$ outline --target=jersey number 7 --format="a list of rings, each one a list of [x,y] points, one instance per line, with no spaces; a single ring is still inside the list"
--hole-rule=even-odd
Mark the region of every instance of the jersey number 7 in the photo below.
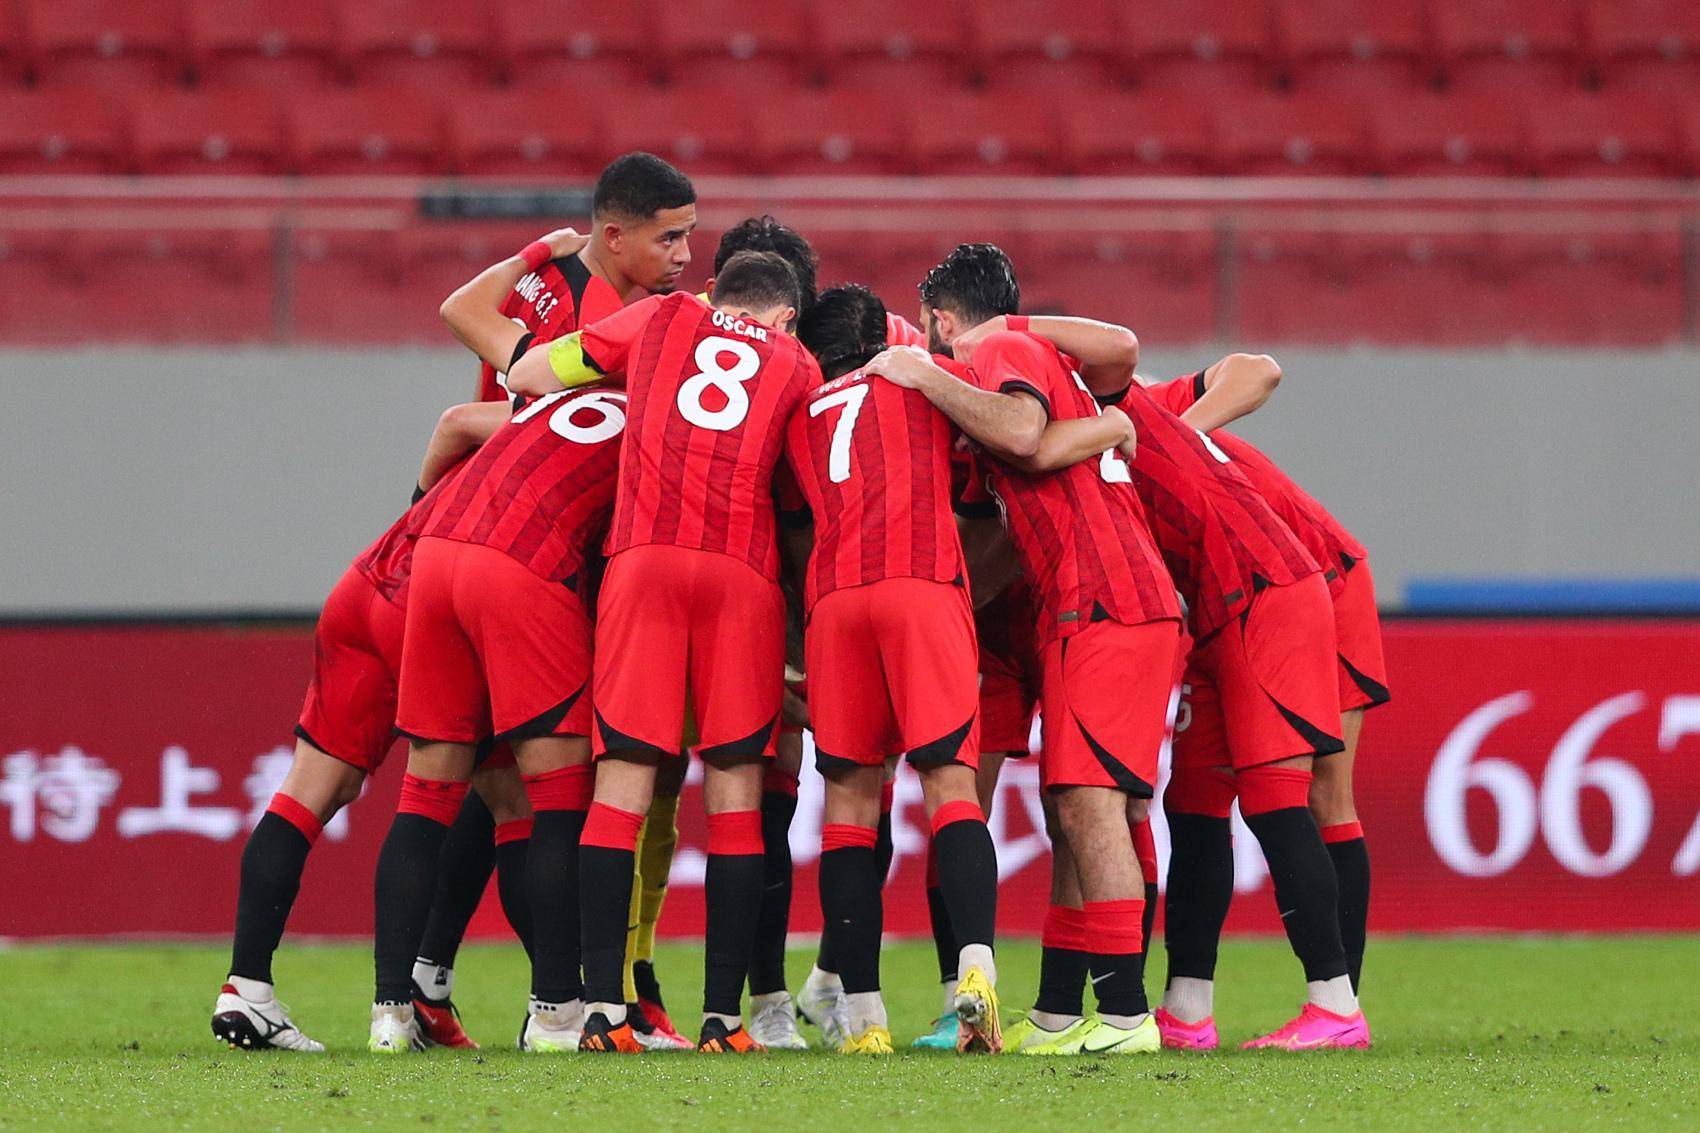
[[[828,480],[833,483],[842,483],[850,477],[850,448],[854,429],[863,404],[869,392],[869,385],[857,384],[823,397],[809,405],[809,415],[814,418],[829,409],[842,406],[843,410],[833,430],[828,459]]]

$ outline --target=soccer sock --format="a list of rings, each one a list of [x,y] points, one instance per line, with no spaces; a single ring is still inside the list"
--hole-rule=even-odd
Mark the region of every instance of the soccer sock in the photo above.
[[[467,926],[482,898],[495,867],[494,839],[495,823],[491,811],[476,791],[468,793],[445,838],[440,855],[437,890],[419,949],[418,960],[452,969]]]
[[[883,907],[875,844],[878,835],[874,828],[845,824],[827,824],[822,827],[819,884],[823,920],[833,938],[839,977],[846,995],[877,993],[879,989],[879,954],[883,920]]]
[[[707,861],[704,898],[706,903],[704,1013],[738,1019],[756,935],[757,915],[762,895],[764,868],[762,821],[759,809],[709,814],[707,822]]]
[[[1149,1011],[1144,985],[1144,953],[1140,949],[1143,897],[1084,903],[1083,916],[1091,977],[1100,1015],[1114,1025],[1128,1025],[1134,1018]]]
[[[665,900],[670,871],[677,844],[676,818],[679,797],[656,795],[652,800],[639,852],[638,866],[642,881],[642,895],[638,921],[639,926],[634,952],[634,964],[649,964],[653,959],[656,926]],[[644,989],[640,978],[639,989],[641,996]],[[653,981],[652,965],[649,978]]]
[[[937,956],[941,983],[952,986],[957,978],[958,948],[950,924],[948,908],[944,900],[937,869],[937,851],[936,840],[929,838],[926,865],[926,896],[930,923]]]
[[[412,968],[437,889],[437,876],[442,845],[467,793],[468,783],[460,781],[427,780],[405,774],[397,812],[379,855],[374,886],[375,908],[374,959],[376,980],[374,1002],[410,1003],[412,996]]]
[[[877,991],[848,993],[846,997],[846,1007],[849,1023],[849,1028],[852,1035],[860,1035],[871,1026],[888,1027],[888,1017],[881,993]]]
[[[524,818],[498,824],[495,829],[495,853],[498,894],[505,916],[529,957],[534,954],[533,919],[526,879],[530,840],[534,826],[534,818]]]
[[[1230,816],[1235,793],[1234,778],[1222,771],[1182,769],[1173,773],[1163,801],[1170,831],[1171,849],[1165,905],[1165,945],[1171,989],[1177,976],[1200,981],[1213,981],[1219,936],[1233,897],[1233,855]],[[1175,1008],[1167,997],[1164,1005]]]
[[[1353,992],[1358,992],[1367,932],[1367,915],[1370,892],[1370,862],[1361,824],[1355,821],[1321,828],[1321,833],[1336,872],[1338,888],[1338,920]]]
[[[761,805],[761,816],[764,850],[764,879],[755,946],[749,972],[749,990],[752,996],[786,990],[785,953],[793,889],[789,829],[797,807],[796,781],[780,772],[769,770]]]
[[[1132,826],[1133,842],[1143,878],[1145,904],[1141,927],[1142,935],[1142,952],[1149,955],[1158,895],[1158,868],[1155,841],[1150,822],[1148,818]]]
[[[638,857],[630,882],[627,931],[624,945],[622,975],[622,1000],[629,1004],[637,1001],[636,966],[636,947],[640,926],[640,917],[643,887],[641,861],[643,837],[649,823],[647,816],[639,832]]]
[[[601,1010],[615,1026],[626,1021],[626,1002],[621,985],[626,947],[626,920],[631,915],[632,871],[637,868],[637,842],[644,816],[601,803],[591,803],[579,841],[578,866],[579,906],[583,920],[579,938],[583,942],[585,1011]],[[537,834],[532,834],[532,854],[537,852]],[[531,872],[534,878],[538,871],[533,861]]]
[[[892,813],[894,806],[895,783],[889,780],[883,784],[881,792],[881,814],[876,831],[875,854],[880,885],[883,887],[889,877],[894,854],[893,827]]]
[[[970,964],[982,968],[989,979],[997,979],[991,959],[995,933],[997,890],[996,850],[977,802],[960,800],[941,804],[932,818],[932,837],[941,890],[947,906],[949,924],[959,951],[956,969],[959,975]]]
[[[589,764],[580,764],[522,778],[533,812],[531,836],[527,844],[523,874],[524,892],[532,926],[532,996],[548,1004],[566,1003],[581,997],[584,989],[580,970],[582,937],[580,889],[582,864],[581,837],[585,831],[595,775]],[[623,944],[626,919],[623,909],[617,918]],[[619,892],[629,896],[629,865]]]
[[[1088,977],[1089,959],[1086,949],[1085,923],[1083,910],[1052,904],[1048,910],[1042,926],[1042,949],[1038,996],[1034,1013],[1053,1017],[1076,1018],[1083,1014],[1084,987]]]
[[[322,827],[310,809],[291,797],[277,793],[246,842],[242,856],[236,924],[229,974],[272,984],[271,960],[282,937],[288,916],[297,895],[305,862]]]
[[[1291,947],[1302,963],[1307,983],[1324,983],[1348,975],[1337,910],[1338,894],[1334,867],[1307,803],[1311,773],[1294,768],[1259,766],[1240,773],[1239,782],[1241,813],[1260,845],[1269,867],[1278,907]],[[1345,1013],[1355,1010],[1355,1002]]]

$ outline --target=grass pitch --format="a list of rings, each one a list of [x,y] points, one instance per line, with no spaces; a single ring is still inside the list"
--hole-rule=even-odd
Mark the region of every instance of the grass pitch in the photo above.
[[[643,1131],[702,1130],[851,1133],[887,1128],[1114,1131],[1146,1127],[1185,1131],[1224,1129],[1435,1130],[1700,1129],[1700,940],[1669,938],[1373,940],[1364,995],[1377,1045],[1368,1055],[1258,1053],[1052,1060],[907,1054],[890,1059],[848,1059],[822,1053],[714,1059],[688,1054],[628,1058],[524,1057],[511,1048],[524,1005],[525,963],[518,947],[472,946],[461,953],[456,1000],[484,1051],[382,1059],[364,1053],[371,962],[365,948],[285,946],[276,969],[281,994],[305,1029],[332,1047],[324,1056],[241,1054],[216,1045],[207,1026],[227,952],[204,946],[21,948],[0,952],[0,1129],[232,1131],[360,1128]],[[1283,1022],[1297,1008],[1299,972],[1282,941],[1231,942],[1224,948],[1217,1016],[1228,1041]],[[920,942],[887,948],[884,979],[895,1031],[905,1044],[938,1010],[931,947]],[[673,946],[657,959],[671,1005],[682,1024],[692,1023],[700,981],[699,952]],[[1036,982],[1037,946],[1011,942],[999,950],[1006,1009],[1026,1007]],[[806,971],[806,953],[791,958],[794,982]],[[1160,988],[1162,957],[1158,948],[1149,985]]]

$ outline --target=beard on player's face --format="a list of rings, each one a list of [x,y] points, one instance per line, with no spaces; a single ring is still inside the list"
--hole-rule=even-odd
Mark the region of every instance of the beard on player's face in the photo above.
[[[940,321],[936,310],[923,304],[920,313],[922,328],[926,336],[929,353],[950,357],[954,356],[949,344],[945,342],[941,332]]]

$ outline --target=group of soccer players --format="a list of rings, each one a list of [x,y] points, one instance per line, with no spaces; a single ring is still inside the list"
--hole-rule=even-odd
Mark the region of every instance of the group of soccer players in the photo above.
[[[1129,329],[1080,318],[1022,315],[1014,265],[992,244],[962,244],[921,281],[918,328],[854,283],[816,292],[817,261],[804,236],[764,216],[726,233],[705,295],[678,291],[697,214],[690,180],[658,157],[629,153],[598,179],[588,236],[563,228],[486,270],[443,303],[443,319],[483,364],[478,401],[446,411],[428,443],[412,507],[350,567],[325,604],[292,770],[244,850],[233,959],[211,1026],[232,1047],[319,1050],[276,1001],[270,966],[315,836],[379,766],[397,733],[410,744],[398,809],[377,863],[371,1051],[471,1045],[451,1004],[456,948],[491,874],[533,971],[519,1047],[538,1053],[801,1049],[798,1010],[845,1054],[893,1050],[878,972],[893,767],[905,757],[919,775],[931,828],[927,890],[945,995],[940,1020],[918,1046],[1042,1055],[1216,1048],[1212,994],[1217,943],[1232,895],[1231,807],[1236,804],[1267,858],[1284,926],[1304,972],[1306,1003],[1297,1018],[1246,1045],[1308,1050],[1369,1045],[1357,994],[1370,875],[1350,785],[1361,712],[1388,698],[1364,548],[1261,452],[1218,428],[1262,405],[1281,375],[1268,357],[1235,354],[1194,375],[1149,387],[1135,375],[1139,343]],[[1042,719],[1038,757],[1054,871],[1036,1003],[1007,1029],[1000,1017],[995,956],[997,858],[985,821],[1003,759],[1025,755],[1035,710]],[[682,1037],[665,1009],[650,954],[674,846],[677,799],[688,755],[701,758],[708,829],[704,1000],[699,1038]],[[794,999],[783,966],[792,887],[789,847],[806,725],[825,786],[819,893],[825,923],[818,958]],[[1164,804],[1173,846],[1165,901],[1169,983],[1153,1011],[1143,981],[1158,884],[1147,811],[1171,734],[1174,754]]]

